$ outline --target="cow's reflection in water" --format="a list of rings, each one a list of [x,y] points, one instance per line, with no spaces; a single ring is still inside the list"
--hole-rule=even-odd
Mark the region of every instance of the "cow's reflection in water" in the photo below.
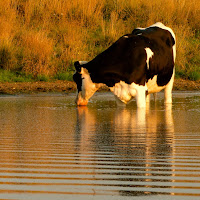
[[[109,155],[108,164],[108,170],[106,172],[109,181],[111,178],[113,182],[109,186],[118,185],[124,188],[117,191],[121,195],[128,195],[132,196],[139,195],[149,195],[154,194],[155,183],[159,180],[155,177],[159,175],[167,177],[159,182],[172,181],[174,180],[171,178],[166,178],[173,175],[172,165],[170,160],[173,158],[173,147],[174,127],[172,111],[172,106],[169,104],[164,107],[155,105],[154,109],[137,108],[139,109],[128,108],[115,108],[111,109],[105,108],[100,109],[87,107],[77,107],[77,135],[79,135],[80,143],[80,154],[84,154],[90,151],[90,154],[101,153],[104,155]],[[94,165],[94,171],[96,167],[101,168],[101,166]],[[104,177],[102,181],[105,179],[105,172],[103,172]],[[103,165],[107,165],[105,161]],[[101,174],[99,171],[97,175]],[[109,163],[113,160],[112,164]]]

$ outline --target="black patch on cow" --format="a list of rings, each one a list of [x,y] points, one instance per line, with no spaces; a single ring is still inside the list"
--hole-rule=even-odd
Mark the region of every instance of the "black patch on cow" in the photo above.
[[[90,74],[91,78],[94,83],[103,83],[110,87],[114,86],[117,82],[123,81],[128,84],[135,83],[141,85],[145,85],[145,82],[157,75],[157,82],[158,86],[163,86],[167,84],[170,80],[172,76],[174,67],[173,54],[172,46],[173,46],[175,42],[174,39],[169,31],[156,27],[151,27],[143,30],[137,29],[133,30],[132,34],[128,34],[120,38],[116,42],[103,52],[95,57],[95,58],[86,64],[82,65],[81,66],[87,69]],[[145,48],[150,48],[154,54],[149,60],[149,69],[147,69],[147,62],[146,64],[147,57],[146,53]],[[80,63],[76,63],[75,66],[78,72],[80,71]],[[76,81],[74,82],[79,83],[81,79],[75,77]]]
[[[76,71],[80,73],[81,71],[81,66],[79,62],[80,61],[76,61],[74,64]]]
[[[138,35],[140,34],[150,39],[151,40],[159,40],[165,43],[167,46],[172,47],[175,43],[175,41],[171,33],[167,30],[157,27],[148,27],[150,28],[143,29],[139,29],[137,28],[132,31],[133,36],[134,35]]]
[[[127,35],[128,38],[122,37],[106,50],[100,54],[95,58],[91,61],[84,65],[87,69],[90,74],[92,81],[96,83],[104,83],[108,86],[111,87],[122,80],[129,84],[135,82],[136,84],[145,85],[145,77],[144,77],[146,70],[146,52],[144,48],[145,43],[143,39],[133,35]]]
[[[82,89],[82,78],[80,73],[76,72],[73,76],[73,79],[75,82],[76,83],[78,92],[80,92]]]

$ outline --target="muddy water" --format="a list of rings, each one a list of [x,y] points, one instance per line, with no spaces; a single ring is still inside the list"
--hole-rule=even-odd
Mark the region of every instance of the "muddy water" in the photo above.
[[[99,93],[93,97],[88,107],[76,108],[74,102],[74,94],[69,95],[5,96],[0,96],[0,199],[42,199],[46,200],[67,199],[193,199],[200,199],[200,93],[174,93],[173,103],[172,107],[163,105],[163,93],[159,94],[155,103],[151,102],[148,109],[137,109],[134,101],[125,108],[118,108],[112,95],[105,93]]]

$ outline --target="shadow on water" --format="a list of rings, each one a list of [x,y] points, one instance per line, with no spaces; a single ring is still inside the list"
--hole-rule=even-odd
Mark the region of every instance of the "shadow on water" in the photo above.
[[[59,199],[65,199],[72,196],[77,199],[97,199],[103,196],[115,199],[134,198],[167,199],[178,197],[198,198],[200,191],[200,94],[186,93],[176,93],[174,97],[172,106],[163,104],[163,97],[159,95],[155,105],[152,101],[148,109],[137,109],[134,101],[125,108],[118,108],[115,104],[114,98],[107,94],[101,94],[94,97],[88,107],[74,107],[74,96],[54,96],[0,97],[0,198],[7,199]]]

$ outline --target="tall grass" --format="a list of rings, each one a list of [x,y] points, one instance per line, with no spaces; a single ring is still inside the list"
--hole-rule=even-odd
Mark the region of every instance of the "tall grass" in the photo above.
[[[198,0],[134,0],[75,0],[71,1],[63,0],[0,0],[0,68],[13,71],[20,71],[37,76],[42,74],[50,76],[69,70],[72,66],[73,61],[78,60],[90,60],[110,45],[122,35],[130,32],[136,27],[146,27],[158,21],[160,21],[169,26],[174,30],[177,38],[177,57],[176,66],[178,74],[187,78],[192,74],[195,80],[200,76],[194,74],[200,74],[199,68],[200,62],[200,1]]]

